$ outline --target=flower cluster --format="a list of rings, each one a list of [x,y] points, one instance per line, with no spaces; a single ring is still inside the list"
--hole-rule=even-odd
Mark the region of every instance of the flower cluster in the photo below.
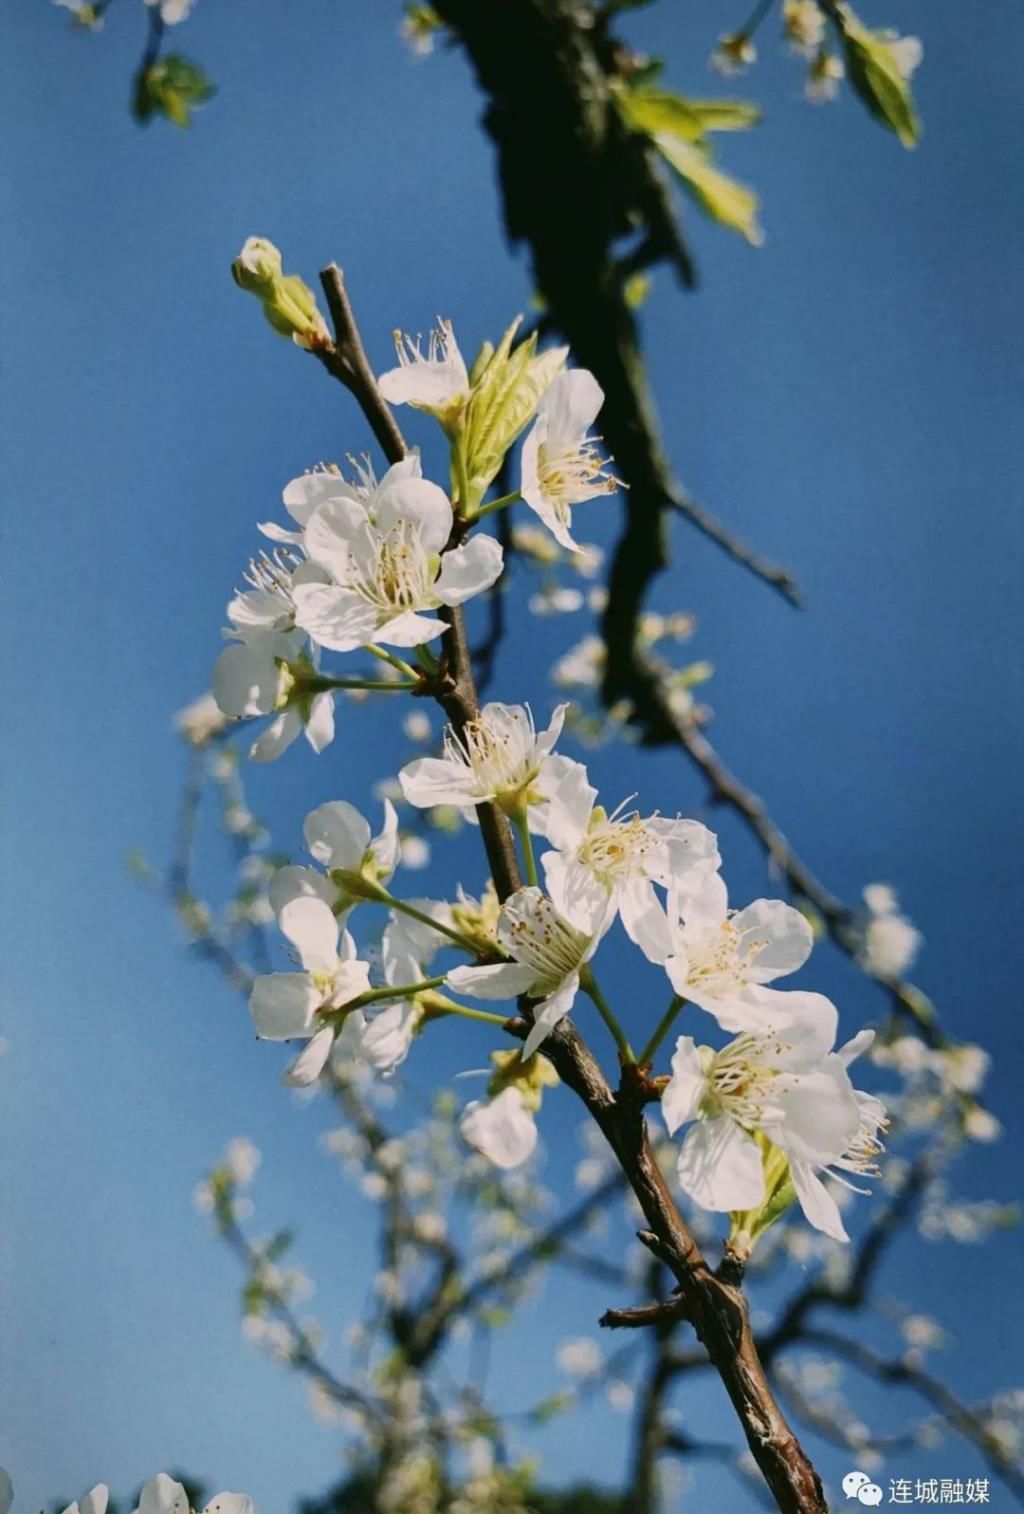
[[[164,1473],[160,1473],[142,1488],[135,1514],[192,1514],[189,1498],[183,1485]],[[254,1514],[254,1502],[246,1495],[230,1492],[220,1492],[208,1501],[201,1514]],[[109,1487],[101,1482],[65,1509],[62,1514],[106,1514],[109,1500]],[[13,1499],[13,1492],[8,1474],[0,1466],[0,1514],[9,1514]]]
[[[284,866],[269,881],[267,901],[296,960],[292,968],[256,977],[249,1004],[260,1037],[305,1044],[284,1075],[291,1085],[311,1086],[328,1070],[344,1080],[354,1067],[390,1076],[431,1023],[461,1017],[522,1033],[522,1050],[494,1053],[486,1096],[468,1105],[459,1122],[464,1141],[501,1169],[518,1167],[538,1146],[536,1119],[545,1089],[558,1084],[554,1062],[539,1054],[585,995],[613,1035],[621,1061],[648,1077],[655,1055],[685,1006],[707,1016],[732,1039],[718,1049],[679,1035],[668,1075],[656,1084],[669,1134],[687,1127],[676,1162],[679,1185],[699,1206],[733,1215],[732,1249],[747,1254],[761,1231],[797,1199],[813,1225],[839,1240],[847,1236],[826,1179],[874,1176],[886,1114],[877,1099],[853,1089],[848,1066],[873,1038],[868,1031],[836,1050],[837,1009],[821,994],[772,986],[804,965],[813,935],[805,916],[783,901],[762,899],[737,910],[729,905],[716,835],[696,820],[601,804],[584,765],[555,750],[564,727],[564,704],[539,732],[528,707],[492,702],[444,732],[439,753],[416,757],[386,784],[381,833],[345,800],[322,805],[305,819],[305,842],[313,864]],[[617,487],[590,434],[604,398],[592,374],[565,368],[565,349],[537,354],[535,337],[515,344],[517,323],[467,366],[450,323],[441,322],[426,344],[398,335],[398,364],[378,380],[383,399],[417,408],[437,421],[451,450],[451,493],[424,477],[418,454],[408,454],[378,479],[368,459],[349,476],[325,467],[291,482],[283,495],[290,524],[260,527],[273,546],[250,564],[246,585],[228,605],[229,639],[213,673],[216,703],[227,716],[274,714],[253,755],[274,756],[303,729],[317,751],[331,739],[335,691],[377,689],[443,698],[445,670],[429,649],[467,600],[493,586],[503,567],[499,542],[475,529],[481,518],[519,499],[533,510],[563,552],[580,553],[571,531],[573,507]],[[392,795],[417,810],[473,816],[482,805],[517,835],[523,884],[504,898],[402,899],[390,891],[403,855]],[[593,959],[616,924],[672,990],[668,1009],[648,1026],[639,1056],[597,981]],[[321,654],[361,651],[383,662],[386,679],[346,680],[323,672]],[[487,501],[487,492],[519,435],[523,435],[518,493]],[[389,911],[378,947],[360,946],[353,926],[372,905]],[[518,1004],[519,1015],[472,1008],[462,998]],[[433,967],[439,953],[462,957]],[[415,652],[415,667],[392,649]]]

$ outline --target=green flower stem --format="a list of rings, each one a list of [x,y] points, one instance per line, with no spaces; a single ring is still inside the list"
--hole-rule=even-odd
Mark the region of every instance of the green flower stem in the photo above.
[[[649,1065],[653,1060],[654,1056],[686,1001],[682,996],[674,995],[669,1006],[652,1035],[640,1054],[638,1060],[641,1065]]]
[[[473,514],[470,520],[474,522],[490,514],[520,501],[522,497],[518,491],[513,492],[481,505]]]
[[[384,648],[372,643],[366,644],[366,650],[375,657],[389,664],[415,682],[419,681],[419,675],[416,669],[410,664]]]
[[[529,885],[536,886],[538,882],[537,868],[529,826],[528,817],[528,807],[524,802],[512,817],[519,837],[522,851],[527,881]]]
[[[509,1017],[491,1012],[469,1008],[439,995],[432,995],[430,1006],[431,1012],[437,1012],[443,1015],[455,1016],[483,1023],[503,1026],[507,1024]]]
[[[385,903],[395,910],[444,935],[463,950],[476,957],[482,954],[481,947],[454,928],[439,922],[407,901],[401,900],[391,895],[382,887],[377,897],[381,903]]]
[[[411,984],[386,986],[364,992],[342,1007],[346,1014],[352,1010],[374,1003],[414,997],[419,994],[442,986],[446,981],[445,974]]]
[[[613,1037],[618,1048],[620,1059],[623,1063],[633,1064],[637,1060],[629,1042],[617,1018],[605,999],[589,966],[585,964],[580,973],[580,983],[583,990],[592,1000]]]
[[[404,692],[412,690],[416,685],[410,682],[399,682],[392,680],[352,679],[324,676],[306,685],[316,692],[333,689],[352,690],[369,690],[385,692]]]

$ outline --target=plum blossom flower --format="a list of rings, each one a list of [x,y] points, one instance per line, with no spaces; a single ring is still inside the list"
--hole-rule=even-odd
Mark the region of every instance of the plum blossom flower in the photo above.
[[[825,17],[815,0],[783,0],[783,31],[792,51],[799,56],[812,58],[821,47],[825,33]]]
[[[498,541],[479,533],[450,552],[444,552],[454,519],[450,501],[438,486],[409,471],[396,477],[392,468],[367,504],[339,496],[316,507],[302,533],[308,557],[331,577],[327,584],[304,583],[293,588],[297,622],[318,645],[345,653],[375,640],[398,646],[418,646],[442,633],[445,625],[430,612],[440,607],[457,605],[491,586],[500,574],[504,555]]]
[[[662,1094],[662,1112],[670,1135],[689,1123],[676,1166],[681,1189],[703,1208],[718,1211],[744,1211],[759,1208],[765,1195],[762,1153],[752,1133],[759,1130],[793,1159],[811,1169],[830,1166],[851,1149],[861,1125],[861,1109],[840,1055],[831,1054],[837,1023],[836,1010],[825,1002],[813,1011],[791,1016],[777,1027],[739,1036],[717,1052],[684,1035],[677,1040],[670,1081]],[[807,1217],[817,1225],[819,1209],[811,1196]]]
[[[177,25],[187,19],[195,4],[195,0],[145,0],[146,5],[152,8],[158,7],[161,22],[167,26]]]
[[[867,886],[862,893],[868,913],[863,925],[863,940],[857,959],[867,971],[880,978],[890,980],[901,977],[911,966],[919,951],[922,941],[922,935],[900,911],[898,898],[894,890],[886,884],[876,883]]]
[[[507,1170],[520,1166],[533,1154],[539,1139],[534,1115],[527,1109],[522,1092],[518,1087],[510,1085],[491,1100],[470,1102],[459,1120],[460,1133],[465,1141],[497,1167]]]
[[[355,944],[347,931],[342,931],[329,906],[320,898],[307,896],[294,899],[280,909],[279,927],[298,952],[303,971],[267,974],[256,978],[250,998],[250,1009],[259,1037],[272,1040],[306,1039],[309,1043],[285,1074],[285,1081],[302,1087],[315,1082],[327,1061],[336,1035],[336,1024],[323,1019],[370,989],[369,964],[357,958]]]
[[[73,1502],[64,1510],[62,1514],[105,1514],[109,1498],[109,1487],[105,1484],[99,1483],[80,1499]]]
[[[724,76],[730,76],[743,72],[754,64],[757,58],[757,51],[754,43],[746,33],[740,32],[721,36],[717,47],[711,59],[711,67]]]
[[[609,815],[596,803],[597,791],[590,785],[585,765],[557,755],[545,761],[537,785],[547,802],[537,811],[537,824],[555,849],[541,855],[549,895],[561,914],[585,935],[593,932],[611,900],[631,939],[658,959],[664,940],[664,912],[654,893],[655,882],[681,896],[697,894],[721,864],[715,835],[699,822],[622,813],[623,807]]]
[[[789,1155],[791,1178],[803,1211],[812,1224],[835,1240],[846,1242],[849,1238],[842,1221],[837,1203],[822,1181],[820,1173],[857,1192],[866,1192],[841,1174],[850,1173],[862,1177],[874,1178],[880,1175],[877,1159],[884,1148],[878,1134],[888,1125],[886,1109],[878,1097],[853,1089],[859,1112],[858,1126],[850,1141],[840,1154],[827,1163],[818,1164],[794,1148]],[[844,1073],[856,1058],[869,1049],[874,1039],[874,1031],[867,1030],[858,1034],[826,1060],[840,1065]]]
[[[184,1487],[166,1474],[162,1473],[143,1487],[135,1514],[190,1514],[190,1504]],[[201,1514],[254,1514],[254,1507],[251,1499],[245,1495],[229,1492],[217,1493],[206,1505]]]
[[[544,1089],[558,1085],[558,1075],[551,1063],[542,1055],[530,1056],[514,1051],[491,1053],[495,1069],[488,1087],[488,1100],[471,1102],[464,1110],[459,1123],[460,1132],[464,1140],[499,1168],[510,1170],[527,1161],[536,1148],[538,1137],[535,1116],[541,1106]]]
[[[444,757],[416,759],[400,771],[399,778],[406,801],[419,808],[430,808],[445,804],[463,807],[493,801],[508,811],[517,811],[528,798],[534,782],[562,730],[567,705],[557,705],[547,728],[538,735],[529,708],[495,702],[485,705],[478,716],[458,734],[449,726],[444,732]]]
[[[699,892],[686,899],[670,901],[670,910],[656,925],[665,932],[658,943],[653,921],[648,922],[649,959],[662,962],[675,993],[710,1013],[728,1031],[754,1030],[761,1024],[778,1024],[781,1017],[809,1014],[836,1014],[832,1006],[819,994],[801,991],[780,992],[765,986],[777,978],[796,971],[805,962],[813,947],[813,933],[804,915],[782,901],[760,899],[738,911],[729,911],[725,882],[716,872],[708,878]]]
[[[596,496],[613,492],[619,484],[610,477],[593,439],[587,435],[604,402],[604,393],[591,373],[583,369],[563,372],[556,377],[541,399],[533,427],[525,439],[522,452],[520,492],[525,503],[535,512],[562,546],[574,552],[582,551],[571,535],[571,508]]]
[[[315,663],[302,660],[303,638],[296,632],[271,633],[230,645],[221,652],[212,671],[212,692],[218,706],[227,717],[240,718],[274,714],[274,718],[250,748],[249,757],[256,762],[275,761],[302,733],[317,755],[333,742],[335,731],[333,691],[328,690],[295,697],[296,672],[315,672]]]
[[[392,404],[408,404],[432,414],[444,425],[449,425],[461,415],[469,398],[470,386],[468,372],[450,321],[439,318],[437,326],[429,333],[426,356],[422,351],[420,338],[413,338],[399,331],[393,333],[399,365],[379,375],[378,387],[383,398]]]
[[[525,994],[534,999],[534,1022],[521,1053],[524,1060],[530,1058],[554,1027],[570,1012],[580,987],[581,972],[591,958],[611,920],[611,910],[590,937],[567,922],[540,889],[532,886],[519,889],[502,904],[497,930],[497,943],[512,960],[494,965],[457,967],[447,974],[447,983],[453,990],[484,999],[509,999]]]
[[[346,801],[332,801],[318,807],[308,814],[303,824],[305,845],[315,861],[327,870],[326,874],[306,865],[290,864],[276,870],[269,884],[269,902],[276,916],[293,900],[303,897],[314,897],[323,901],[340,917],[344,917],[359,898],[365,896],[364,885],[385,886],[393,875],[399,856],[398,817],[393,805],[387,799],[384,804],[384,824],[379,834],[372,837],[370,824],[357,808]]]

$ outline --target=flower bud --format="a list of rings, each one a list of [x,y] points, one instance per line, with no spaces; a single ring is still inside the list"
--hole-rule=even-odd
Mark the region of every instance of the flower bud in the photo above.
[[[266,239],[257,237],[249,237],[232,265],[232,274],[238,286],[249,292],[261,292],[269,288],[282,272],[282,255],[273,243]]]

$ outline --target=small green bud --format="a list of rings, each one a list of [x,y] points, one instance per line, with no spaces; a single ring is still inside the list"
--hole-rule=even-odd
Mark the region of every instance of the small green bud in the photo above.
[[[518,1050],[491,1052],[491,1060],[496,1068],[488,1085],[488,1097],[493,1099],[510,1086],[516,1086],[521,1094],[524,1109],[534,1113],[541,1108],[544,1088],[557,1086],[560,1080],[555,1068],[542,1054],[536,1053],[524,1062]]]
[[[258,292],[268,288],[282,274],[282,256],[278,248],[266,238],[251,237],[246,240],[241,251],[231,265],[232,274],[237,285],[248,292]]]
[[[753,1138],[761,1149],[764,1175],[764,1199],[758,1209],[730,1213],[731,1228],[726,1242],[727,1250],[744,1262],[748,1260],[760,1236],[773,1224],[786,1213],[795,1201],[796,1195],[791,1178],[788,1157],[760,1131],[754,1131]]]

